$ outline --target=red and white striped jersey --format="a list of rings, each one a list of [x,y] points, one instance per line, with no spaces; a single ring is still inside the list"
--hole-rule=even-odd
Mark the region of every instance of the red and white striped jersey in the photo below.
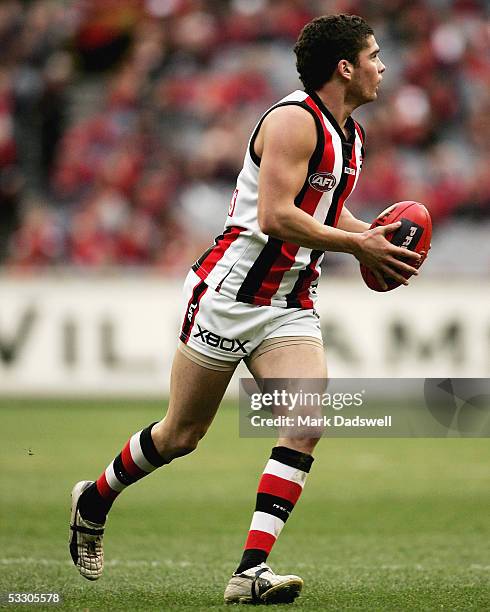
[[[214,244],[193,264],[193,269],[208,286],[235,300],[252,304],[313,309],[320,272],[320,265],[324,255],[323,251],[309,249],[263,234],[258,223],[257,208],[260,159],[255,152],[254,143],[263,120],[275,108],[286,105],[299,105],[313,116],[317,129],[317,145],[310,159],[303,186],[295,198],[294,204],[322,223],[335,228],[344,203],[356,185],[363,160],[364,131],[350,116],[346,124],[351,137],[347,140],[339,125],[317,94],[297,90],[279,101],[264,114],[253,131],[229,209],[223,233],[215,239]]]

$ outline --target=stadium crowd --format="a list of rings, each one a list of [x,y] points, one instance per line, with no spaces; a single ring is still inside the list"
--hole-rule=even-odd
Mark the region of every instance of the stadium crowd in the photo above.
[[[70,0],[2,0],[0,10],[0,262],[16,271],[46,266],[67,265],[97,269],[116,265],[151,266],[168,274],[181,274],[220,230],[251,129],[263,111],[285,94],[299,87],[291,48],[303,24],[314,16],[331,12],[360,13],[374,28],[387,69],[379,100],[355,113],[367,131],[367,150],[363,174],[348,206],[367,220],[392,202],[413,198],[428,205],[437,231],[458,219],[477,224],[490,220],[490,86],[489,27],[484,0],[392,0],[383,3],[367,0]]]

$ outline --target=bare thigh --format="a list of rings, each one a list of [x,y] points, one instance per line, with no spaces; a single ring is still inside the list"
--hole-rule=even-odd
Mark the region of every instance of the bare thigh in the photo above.
[[[301,344],[299,345],[281,346],[262,355],[252,360],[247,364],[251,373],[256,379],[265,378],[314,378],[327,379],[327,368],[324,350],[318,346],[307,344]]]
[[[274,378],[311,379],[319,379],[318,390],[323,393],[327,377],[327,368],[324,350],[318,346],[308,344],[300,345],[283,346],[268,352],[258,357],[247,364],[250,372],[259,384],[265,379]],[[318,442],[318,436],[303,438],[279,437],[277,445],[286,446],[305,453],[311,453]],[[294,391],[294,380],[288,386],[289,391]],[[296,390],[300,390],[301,384],[299,380]]]
[[[168,411],[164,419],[153,428],[152,435],[155,445],[162,456],[168,460],[186,454],[191,451],[197,446],[197,442],[203,437],[213,420],[234,371],[221,372],[203,367],[188,359],[181,351],[177,350],[173,361],[170,384],[170,394]]]

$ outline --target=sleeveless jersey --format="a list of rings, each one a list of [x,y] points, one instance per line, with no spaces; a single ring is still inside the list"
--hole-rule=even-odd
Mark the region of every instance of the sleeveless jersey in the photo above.
[[[294,199],[294,204],[323,224],[336,227],[344,203],[356,185],[364,156],[364,132],[361,126],[349,116],[346,125],[351,137],[347,140],[339,125],[317,94],[297,90],[281,100],[265,112],[252,133],[230,205],[223,233],[215,239],[214,243],[195,263],[192,268],[209,287],[234,300],[259,305],[301,308],[313,308],[324,252],[299,246],[265,234],[260,229],[257,216],[258,182],[260,159],[254,151],[254,143],[263,120],[275,108],[286,105],[299,105],[313,116],[317,131],[317,143],[309,163],[303,186]]]

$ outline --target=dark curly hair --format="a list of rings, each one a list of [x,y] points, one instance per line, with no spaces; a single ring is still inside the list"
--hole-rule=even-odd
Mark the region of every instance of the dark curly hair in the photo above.
[[[372,29],[361,17],[354,15],[340,14],[317,17],[305,25],[302,30],[294,47],[297,60],[296,64],[300,79],[306,90],[315,91],[321,88],[332,76],[339,61],[344,59],[357,66],[359,52],[366,46],[366,38],[374,33]]]

